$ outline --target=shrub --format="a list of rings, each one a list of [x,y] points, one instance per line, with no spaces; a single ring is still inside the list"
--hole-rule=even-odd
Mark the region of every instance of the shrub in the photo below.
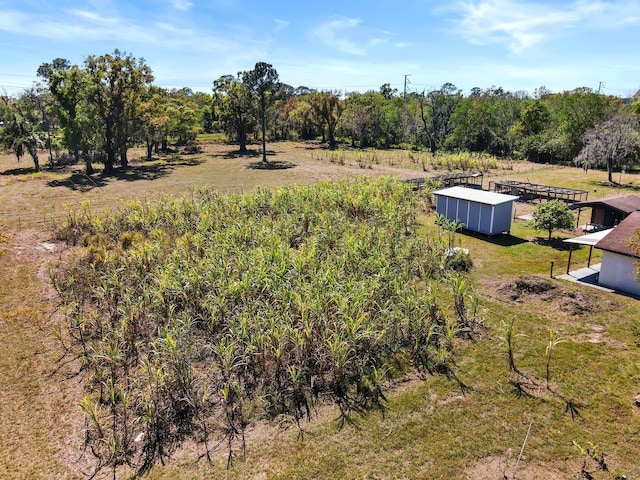
[[[451,270],[461,272],[469,272],[473,266],[473,262],[470,254],[463,249],[455,248],[447,254],[445,262],[445,267]]]
[[[559,200],[552,200],[538,205],[535,209],[532,214],[533,219],[529,223],[532,228],[539,230],[546,230],[548,233],[548,240],[551,240],[552,230],[559,229],[572,229],[575,221],[573,214],[568,208],[565,203]]]

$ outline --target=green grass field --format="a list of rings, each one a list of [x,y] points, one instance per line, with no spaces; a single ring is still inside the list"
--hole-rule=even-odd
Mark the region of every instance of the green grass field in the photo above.
[[[568,256],[560,241],[581,232],[554,232],[552,243],[541,240],[547,234],[530,229],[523,220],[515,220],[510,235],[491,239],[462,232],[456,233],[455,244],[469,249],[474,263],[471,279],[480,295],[485,327],[473,342],[459,340],[456,373],[471,388],[463,393],[457,383],[441,377],[409,377],[388,386],[386,414],[374,413],[356,417],[356,424],[338,429],[336,409],[319,404],[301,442],[295,429],[258,421],[248,429],[246,456],[237,456],[231,468],[226,470],[226,449],[220,449],[209,464],[192,444],[182,447],[168,464],[154,468],[148,479],[250,478],[287,479],[299,478],[560,479],[580,478],[582,468],[596,479],[635,478],[640,476],[640,409],[634,404],[640,390],[640,301],[548,277],[552,260],[557,274],[564,273]],[[135,198],[153,199],[156,194],[189,195],[194,187],[211,186],[222,192],[250,192],[257,187],[349,178],[358,175],[394,175],[404,178],[443,173],[441,169],[423,172],[423,164],[398,152],[369,152],[367,158],[347,149],[337,161],[316,144],[270,144],[272,168],[262,168],[259,155],[238,157],[230,145],[208,143],[203,154],[135,162],[127,174],[108,178],[98,174],[89,179],[79,172],[45,170],[39,174],[30,173],[27,158],[18,165],[14,157],[0,155],[0,332],[4,341],[0,361],[0,477],[11,479],[36,478],[81,478],[91,468],[82,457],[82,416],[77,399],[82,397],[78,379],[66,377],[58,361],[62,350],[54,335],[56,298],[48,281],[47,263],[66,259],[64,247],[53,242],[52,227],[65,219],[68,208],[88,203],[94,213],[121,208],[119,201]],[[606,185],[606,172],[512,162],[485,173],[485,188],[491,178],[512,179],[589,190],[589,199],[615,193],[638,193],[639,175],[624,173],[621,187]],[[513,385],[504,338],[507,324],[513,320],[513,347],[515,365],[538,385],[519,392]],[[513,283],[524,275],[535,275],[552,284],[550,294],[514,294]],[[422,213],[419,235],[433,235],[433,212]],[[553,347],[549,368],[551,389],[546,388],[546,365],[550,334],[563,341]],[[574,251],[572,265],[586,266],[588,249]],[[606,471],[576,445],[602,456]],[[533,206],[518,202],[517,215],[531,212]],[[593,263],[600,259],[595,249]]]

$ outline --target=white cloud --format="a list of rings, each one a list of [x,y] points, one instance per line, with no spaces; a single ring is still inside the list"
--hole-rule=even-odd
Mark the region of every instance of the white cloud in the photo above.
[[[86,42],[84,41],[114,40],[152,42],[156,40],[151,33],[147,33],[149,29],[123,18],[111,17],[84,10],[68,10],[63,12],[65,20],[47,15],[42,15],[13,11],[4,11],[0,17],[0,31],[15,33],[53,40]],[[23,29],[24,24],[31,27],[27,30]]]
[[[555,37],[561,36],[569,29],[588,27],[610,28],[631,23],[637,23],[640,16],[640,6],[638,0],[631,0],[624,2],[613,2],[580,0],[569,3],[523,2],[515,0],[473,0],[462,1],[447,9],[455,11],[459,16],[455,26],[459,33],[472,43],[480,45],[497,44],[505,44],[509,50],[517,54]]]
[[[3,31],[11,33],[21,33],[25,30],[22,26],[27,16],[17,11],[2,11],[0,15],[0,31]]]
[[[276,18],[274,21],[276,25],[276,30],[279,31],[286,29],[289,26],[290,22]]]
[[[371,48],[388,42],[388,36],[393,35],[389,32],[385,31],[372,31],[361,28],[362,20],[357,18],[337,17],[319,25],[312,31],[312,35],[327,45],[341,52],[358,56],[365,56]]]
[[[67,11],[71,16],[75,17],[83,21],[105,26],[110,27],[117,25],[117,20],[114,18],[110,18],[97,12],[85,10],[76,9],[72,9]]]
[[[560,30],[572,26],[581,19],[580,14],[574,10],[553,8],[542,4],[519,2],[512,0],[486,0],[477,2],[463,2],[457,5],[457,9],[462,16],[457,26],[458,31],[472,43],[480,45],[499,43],[505,43],[512,52],[518,53],[539,43]]]
[[[111,46],[115,40],[118,44],[132,43],[175,50],[185,49],[191,51],[222,53],[231,51],[255,53],[260,51],[256,42],[252,42],[247,36],[230,34],[217,36],[202,30],[185,26],[179,27],[165,22],[148,24],[138,20],[117,16],[111,16],[86,10],[62,10],[60,18],[45,14],[29,13],[14,11],[5,11],[0,14],[0,32],[16,33],[55,41],[90,42],[108,42]],[[23,25],[31,25],[28,30],[24,30]]]
[[[338,50],[347,53],[355,55],[365,55],[366,49],[350,40],[345,35],[354,30],[361,22],[361,20],[353,18],[339,17],[321,24],[313,30],[313,35],[326,44],[333,47]]]
[[[188,0],[172,0],[171,3],[173,7],[174,8],[180,10],[189,10],[193,5],[193,3]]]

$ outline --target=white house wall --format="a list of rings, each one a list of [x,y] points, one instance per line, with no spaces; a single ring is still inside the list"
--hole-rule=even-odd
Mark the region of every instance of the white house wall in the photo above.
[[[636,258],[607,251],[603,251],[601,267],[598,279],[598,283],[603,286],[614,289],[623,291],[631,294],[640,296],[640,284],[635,280],[636,262]]]

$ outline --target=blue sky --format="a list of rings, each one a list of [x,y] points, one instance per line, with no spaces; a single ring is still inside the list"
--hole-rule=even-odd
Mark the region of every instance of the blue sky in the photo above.
[[[402,92],[406,74],[410,91],[434,90],[449,81],[467,93],[473,87],[487,88],[495,85],[511,91],[522,90],[529,92],[542,85],[555,92],[586,86],[608,94],[626,97],[640,89],[640,0],[519,1],[515,0],[340,0],[260,0],[100,0],[78,1],[52,0],[0,0],[0,91],[15,95],[35,82],[37,66],[61,56],[80,66],[88,55],[110,53],[116,48],[146,60],[155,75],[155,84],[167,88],[189,87],[197,91],[211,92],[212,81],[223,75],[251,69],[259,60],[273,64],[282,81],[293,86],[346,91],[378,89],[385,82]]]

